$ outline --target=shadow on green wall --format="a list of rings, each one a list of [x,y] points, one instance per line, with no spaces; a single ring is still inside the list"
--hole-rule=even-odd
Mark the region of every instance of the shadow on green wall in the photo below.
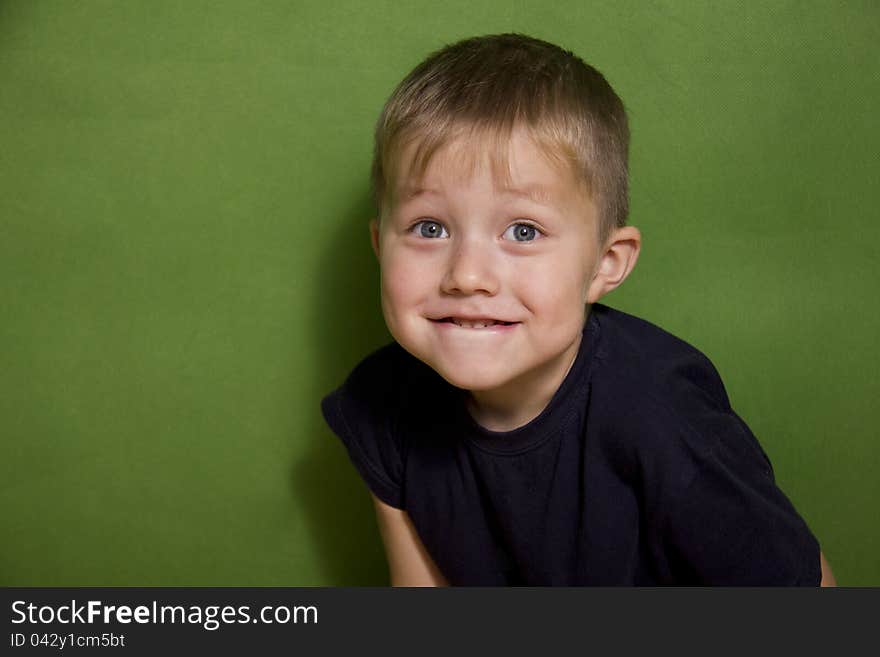
[[[309,431],[303,457],[293,466],[291,478],[293,493],[301,506],[315,552],[321,559],[325,586],[382,586],[388,583],[387,569],[371,501],[366,487],[349,461],[344,446],[328,429],[320,413],[319,400],[342,382],[354,366],[366,355],[391,339],[384,325],[379,302],[379,270],[369,242],[368,222],[374,211],[368,190],[363,190],[355,199],[329,240],[326,252],[322,254],[316,274],[316,315],[320,320],[314,329],[312,342],[316,357],[315,371],[321,374],[315,378],[313,390],[314,412],[307,423]]]

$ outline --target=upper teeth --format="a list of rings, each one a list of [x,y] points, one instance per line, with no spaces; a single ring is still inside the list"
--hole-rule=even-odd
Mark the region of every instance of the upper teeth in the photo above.
[[[474,321],[452,318],[452,321],[458,326],[466,328],[487,328],[498,323],[494,320],[472,320]]]

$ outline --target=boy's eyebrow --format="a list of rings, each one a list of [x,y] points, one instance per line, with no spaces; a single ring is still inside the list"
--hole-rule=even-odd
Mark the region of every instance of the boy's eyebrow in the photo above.
[[[440,194],[437,190],[415,186],[404,186],[400,188],[398,195],[402,201],[408,201],[421,195],[428,194]]]

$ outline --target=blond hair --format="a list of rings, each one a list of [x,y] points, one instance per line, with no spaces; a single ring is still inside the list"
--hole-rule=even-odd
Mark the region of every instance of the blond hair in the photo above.
[[[432,156],[443,146],[459,136],[489,136],[495,147],[492,156],[493,169],[507,169],[507,149],[513,129],[522,125],[552,161],[569,165],[597,206],[602,241],[613,228],[625,225],[628,213],[628,125],[623,103],[600,72],[570,52],[548,42],[520,34],[498,34],[465,39],[432,53],[403,79],[386,102],[376,126],[372,178],[374,199],[381,216],[393,193],[388,181],[395,181],[401,153],[408,145],[415,145],[410,174],[422,177]]]

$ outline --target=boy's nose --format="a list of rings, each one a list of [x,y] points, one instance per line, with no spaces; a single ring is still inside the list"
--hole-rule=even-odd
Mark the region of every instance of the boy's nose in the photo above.
[[[491,261],[491,255],[487,254],[485,249],[480,249],[478,244],[470,243],[460,243],[452,250],[444,278],[441,284],[442,292],[449,294],[470,294],[483,293],[492,296],[498,292],[499,281]]]

